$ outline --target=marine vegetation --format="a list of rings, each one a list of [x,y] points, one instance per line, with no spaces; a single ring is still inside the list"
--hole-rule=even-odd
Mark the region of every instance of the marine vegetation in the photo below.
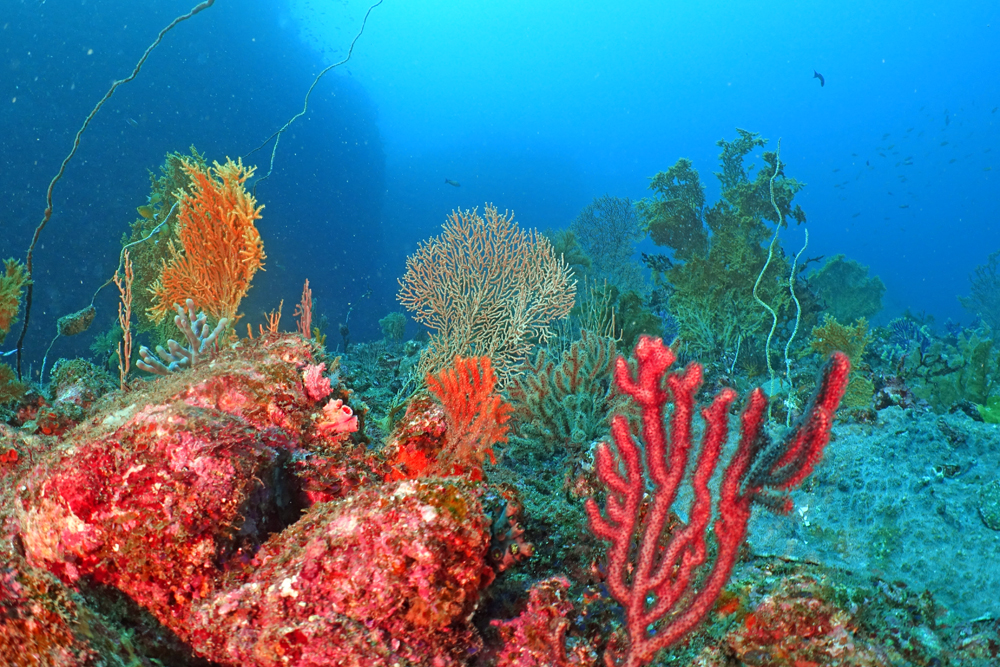
[[[151,289],[160,277],[163,266],[170,257],[168,241],[178,242],[179,225],[177,216],[180,198],[191,193],[191,179],[184,167],[185,164],[195,165],[202,171],[209,169],[204,156],[191,146],[189,155],[173,152],[167,154],[158,174],[149,171],[150,192],[138,218],[132,223],[130,233],[122,238],[122,245],[129,248],[134,270],[133,290],[134,308],[140,333],[154,331],[154,343],[163,343],[173,330],[172,322],[150,317],[149,313],[153,306],[153,294]]]
[[[995,251],[989,255],[985,264],[977,266],[970,278],[970,284],[971,292],[970,296],[958,298],[962,305],[971,312],[977,314],[995,331],[1000,330],[1000,251]]]
[[[0,274],[0,343],[3,343],[8,332],[16,321],[16,317],[19,309],[24,288],[30,281],[23,264],[11,258],[4,261],[3,270]]]
[[[807,283],[809,288],[820,302],[827,313],[841,322],[849,322],[862,318],[870,318],[882,311],[882,297],[886,288],[879,276],[869,277],[868,268],[853,260],[848,260],[842,253],[829,258],[822,268],[808,276]]]
[[[694,358],[713,359],[733,354],[743,339],[767,336],[772,323],[769,314],[754,295],[776,312],[779,334],[787,339],[797,316],[789,283],[791,263],[779,244],[771,243],[777,233],[791,219],[804,224],[806,214],[792,201],[804,184],[786,176],[776,151],[764,151],[762,168],[744,164],[748,154],[768,143],[757,134],[740,129],[734,141],[719,140],[721,171],[716,173],[721,187],[721,199],[708,206],[699,174],[689,159],[681,158],[672,167],[653,176],[649,188],[655,194],[636,203],[636,212],[653,242],[671,249],[672,257],[662,273],[673,288],[669,306],[679,329],[678,349]]]
[[[590,444],[609,435],[607,416],[622,403],[611,382],[613,363],[618,354],[615,340],[589,332],[585,328],[580,335],[561,356],[551,357],[544,348],[539,351],[534,360],[527,363],[523,372],[516,377],[509,388],[513,408],[514,428],[511,438],[511,452],[546,460],[553,457],[580,456]]]
[[[825,359],[835,352],[842,352],[850,360],[853,371],[843,396],[842,405],[845,409],[870,408],[874,392],[874,384],[861,369],[865,366],[862,360],[866,348],[872,340],[867,321],[862,317],[856,320],[853,326],[842,325],[833,315],[825,314],[823,325],[812,328],[810,346],[820,359]]]

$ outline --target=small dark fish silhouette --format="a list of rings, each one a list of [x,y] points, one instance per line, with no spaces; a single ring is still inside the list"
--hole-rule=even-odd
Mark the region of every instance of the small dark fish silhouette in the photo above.
[[[456,181],[448,179],[445,179],[445,183],[452,186],[457,187],[461,187],[460,183]]]
[[[857,212],[851,215],[852,218],[856,218],[860,216],[861,214],[861,212]]]
[[[902,204],[898,206],[901,209],[908,209],[910,205],[906,204]]]
[[[826,86],[825,85],[825,81],[824,76],[814,70],[814,78],[818,78],[820,80],[821,86],[822,87]]]

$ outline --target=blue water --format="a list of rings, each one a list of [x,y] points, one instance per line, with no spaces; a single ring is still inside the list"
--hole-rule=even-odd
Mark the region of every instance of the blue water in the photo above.
[[[642,198],[650,176],[685,156],[693,160],[715,201],[718,139],[733,139],[739,126],[780,143],[787,174],[808,184],[796,199],[808,216],[811,256],[841,253],[866,265],[888,285],[881,322],[906,310],[968,321],[956,297],[968,293],[968,274],[1000,245],[1000,110],[1000,5],[994,2],[726,2],[722,3],[554,1],[455,2],[386,0],[374,10],[349,62],[319,82],[306,113],[281,139],[272,175],[256,192],[265,208],[260,226],[269,260],[242,307],[250,323],[285,298],[287,318],[306,278],[332,327],[348,318],[355,340],[377,336],[376,320],[395,307],[396,279],[417,242],[436,232],[449,210],[492,203],[513,210],[521,224],[542,229],[565,227],[595,195]],[[195,146],[212,160],[247,155],[302,107],[303,95],[319,69],[342,58],[370,2],[222,0],[168,33],[135,80],[120,87],[91,123],[54,194],[54,213],[35,255],[35,302],[24,357],[36,370],[58,317],[83,307],[117,264],[120,239],[148,194],[148,169],[156,170],[167,152]],[[70,2],[1,0],[0,22],[0,255],[21,258],[45,207],[45,191],[84,119],[114,80],[126,76],[160,29],[192,6],[191,2]],[[115,296],[107,289],[98,300],[97,331],[113,322]],[[59,340],[56,354],[84,353],[89,341]],[[271,145],[245,159],[267,172]],[[783,231],[786,248],[799,248],[802,229]]]

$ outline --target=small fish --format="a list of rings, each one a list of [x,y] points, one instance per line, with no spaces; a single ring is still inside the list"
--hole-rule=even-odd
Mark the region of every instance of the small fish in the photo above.
[[[840,171],[840,169],[839,168],[835,168],[831,171],[834,173],[836,173]]]
[[[991,171],[992,169],[992,167],[988,166],[983,168],[983,171]]]
[[[908,209],[910,205],[906,204],[902,204],[898,206],[901,209]]]
[[[949,141],[945,140],[947,141],[942,141],[940,144],[940,146],[945,146],[949,144]]]
[[[887,194],[891,196],[894,196],[894,193],[890,191]]]
[[[152,206],[146,205],[140,205],[136,209],[139,215],[146,219],[153,219],[155,216],[155,211]]]
[[[866,160],[866,166],[870,166],[870,161],[868,160]]]
[[[1000,110],[1000,107],[994,107],[991,111],[991,113],[996,113],[999,108]]]
[[[895,148],[895,144],[892,144],[888,146],[886,150],[893,150],[891,149]]]
[[[887,156],[883,153],[881,152],[877,153],[882,157],[884,158]]]
[[[949,160],[949,164],[951,164],[957,161],[957,158],[951,158],[953,159]]]
[[[140,125],[139,124],[136,120],[130,117],[125,119],[125,120],[131,127],[136,128]]]
[[[858,154],[856,153],[852,153],[850,154],[854,157],[858,157]]]
[[[857,212],[851,215],[852,218],[856,218],[860,216],[861,214],[861,212]]]
[[[915,129],[915,127],[911,127],[906,130],[907,134]]]
[[[882,135],[882,139],[883,141],[889,137],[892,134],[887,132]]]
[[[456,181],[448,179],[445,179],[445,183],[452,186],[457,187],[461,187],[460,183]]]
[[[814,70],[814,77],[812,78],[818,78],[820,81],[821,87],[825,87],[825,78],[821,74]]]

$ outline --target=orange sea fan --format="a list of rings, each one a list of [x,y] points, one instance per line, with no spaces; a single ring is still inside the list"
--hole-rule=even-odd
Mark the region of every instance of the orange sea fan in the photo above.
[[[434,374],[427,374],[426,379],[429,390],[444,406],[448,427],[446,445],[439,455],[437,462],[428,469],[427,475],[450,475],[468,473],[474,478],[481,478],[483,462],[487,454],[494,464],[493,444],[507,442],[508,422],[512,408],[496,391],[497,378],[489,357],[455,357],[452,366]]]
[[[169,243],[169,259],[164,261],[159,279],[150,287],[154,304],[148,311],[150,318],[158,322],[173,311],[173,303],[183,303],[189,298],[216,320],[223,318],[234,320],[239,303],[245,295],[256,272],[263,267],[264,254],[262,241],[254,223],[263,208],[245,188],[244,183],[253,173],[254,167],[244,168],[239,158],[235,163],[227,158],[226,164],[204,169],[195,163],[185,160],[183,168],[191,180],[190,194],[185,193],[179,197],[177,240]]]

